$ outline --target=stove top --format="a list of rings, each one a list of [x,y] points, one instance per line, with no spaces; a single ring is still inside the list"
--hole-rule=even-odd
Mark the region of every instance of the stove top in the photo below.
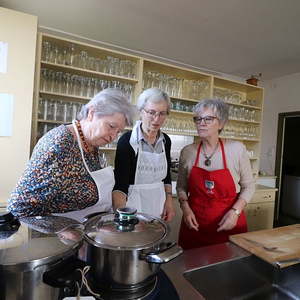
[[[85,289],[81,289],[81,296],[92,296],[98,300],[164,300],[169,299],[176,300],[180,300],[177,292],[174,286],[170,280],[164,272],[164,271],[160,270],[157,275],[153,277],[153,278],[144,288],[140,288],[137,292],[119,291],[110,291],[98,289],[97,292],[92,286],[92,290],[95,291],[101,295],[101,298],[97,297],[97,298],[90,293]],[[74,295],[66,295],[68,296],[76,296]]]

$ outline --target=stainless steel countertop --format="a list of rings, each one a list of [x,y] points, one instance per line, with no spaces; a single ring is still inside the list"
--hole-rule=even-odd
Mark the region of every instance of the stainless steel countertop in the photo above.
[[[232,243],[228,242],[228,243],[219,244],[205,247],[188,250],[184,251],[183,254],[178,257],[170,262],[163,265],[162,268],[170,279],[174,285],[179,295],[181,300],[199,300],[205,298],[184,278],[183,273],[208,265],[215,264],[219,262],[230,260],[237,258],[252,255],[250,253],[237,246]]]

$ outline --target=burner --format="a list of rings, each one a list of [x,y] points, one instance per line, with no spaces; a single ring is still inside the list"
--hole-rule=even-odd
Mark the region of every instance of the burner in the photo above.
[[[162,270],[160,270],[157,275],[152,277],[151,279],[137,285],[133,286],[129,286],[126,288],[117,288],[113,289],[103,288],[99,287],[99,282],[97,288],[97,285],[91,277],[88,278],[89,284],[93,291],[99,293],[101,296],[101,298],[94,298],[101,300],[164,300],[169,299],[176,300],[180,300],[180,299],[174,286],[170,280]],[[81,291],[81,296],[91,296],[91,294],[85,289]]]
[[[153,276],[153,277],[141,283],[134,285],[127,285],[129,286],[121,285],[120,286],[114,285],[113,287],[109,287],[103,283],[95,282],[92,277],[89,280],[93,290],[100,294],[103,300],[122,300],[126,299],[131,300],[137,299],[146,300],[148,295],[152,294],[155,289],[157,285],[157,276]]]

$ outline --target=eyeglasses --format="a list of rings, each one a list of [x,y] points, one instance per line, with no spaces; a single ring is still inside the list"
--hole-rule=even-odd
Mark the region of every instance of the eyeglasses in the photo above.
[[[154,110],[148,110],[150,111],[143,109],[151,118],[154,118],[158,116],[160,118],[166,117],[168,114],[168,112],[166,111],[157,112]]]
[[[193,117],[194,122],[198,125],[200,125],[203,119],[205,125],[208,125],[212,124],[215,119],[219,119],[217,117],[213,116],[200,117],[194,116],[196,117]]]

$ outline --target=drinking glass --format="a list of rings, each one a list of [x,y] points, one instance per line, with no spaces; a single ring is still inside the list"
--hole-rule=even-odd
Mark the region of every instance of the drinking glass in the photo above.
[[[47,109],[46,120],[51,121],[55,120],[56,118],[56,106],[55,101],[52,100],[52,99],[47,101]]]

